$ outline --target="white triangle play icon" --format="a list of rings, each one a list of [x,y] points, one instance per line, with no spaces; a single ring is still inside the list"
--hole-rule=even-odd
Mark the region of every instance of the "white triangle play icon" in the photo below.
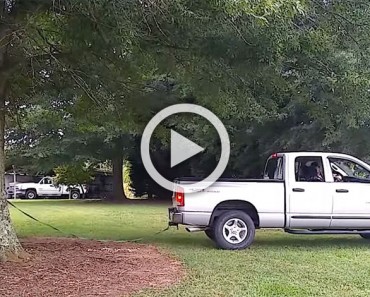
[[[195,143],[186,138],[173,130],[171,130],[171,168],[191,157],[203,151],[204,149]]]

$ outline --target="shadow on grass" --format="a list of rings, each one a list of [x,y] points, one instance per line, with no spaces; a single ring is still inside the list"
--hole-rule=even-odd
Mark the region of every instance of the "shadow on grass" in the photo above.
[[[274,236],[272,235],[267,238],[260,238],[256,239],[254,245],[261,247],[275,247],[279,248],[286,247],[318,248],[331,248],[335,247],[339,248],[353,248],[355,247],[366,248],[370,247],[370,241],[362,238],[358,235],[344,236],[340,235],[336,236],[318,235],[294,236],[295,235],[287,236],[282,237],[281,235]]]
[[[318,235],[296,236],[292,235],[291,236],[277,233],[275,237],[273,233],[267,238],[256,238],[251,247],[251,248],[272,249],[292,248],[309,249],[325,249],[342,248],[346,249],[357,248],[370,248],[370,240],[362,239],[359,235],[345,236],[340,235],[336,236]],[[164,234],[157,236],[151,236],[147,237],[141,242],[155,244],[165,245],[175,247],[180,247],[184,246],[188,247],[204,249],[216,249],[216,244],[206,237],[201,235],[191,236],[184,234],[175,235],[172,233],[167,236]]]
[[[162,199],[158,200],[150,199],[129,199],[117,200],[101,199],[100,198],[99,203],[103,204],[114,205],[114,204],[121,205],[142,205],[155,206],[159,206],[170,207],[172,203],[170,199]],[[82,201],[84,200],[79,200]],[[99,200],[94,200],[97,201]]]
[[[183,246],[195,248],[202,248],[211,249],[215,247],[215,244],[209,239],[205,235],[204,237],[200,236],[188,236],[179,234],[179,235],[172,235],[167,236],[163,234],[158,236],[155,235],[146,237],[140,242],[146,243],[163,245],[175,247],[181,247]]]

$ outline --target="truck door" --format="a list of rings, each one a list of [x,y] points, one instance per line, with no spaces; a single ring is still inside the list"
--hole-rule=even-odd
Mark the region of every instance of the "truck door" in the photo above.
[[[40,181],[37,191],[38,189],[38,195],[43,196],[58,196],[59,194],[59,188],[54,185],[52,179],[47,177],[45,177]]]
[[[362,165],[355,161],[345,158],[330,158],[329,156],[328,160],[333,171],[337,176],[333,184],[333,189],[332,193],[333,197],[333,214],[331,228],[370,228],[370,170],[367,169],[365,164]]]
[[[295,164],[289,164],[290,168],[294,168],[294,174],[291,169],[290,171],[294,176],[290,174],[286,189],[287,193],[287,224],[291,229],[295,228],[310,229],[318,229],[329,228],[331,221],[333,201],[332,190],[332,183],[327,181],[327,176],[330,175],[330,169],[328,161],[320,156],[308,156],[297,156],[289,161]]]

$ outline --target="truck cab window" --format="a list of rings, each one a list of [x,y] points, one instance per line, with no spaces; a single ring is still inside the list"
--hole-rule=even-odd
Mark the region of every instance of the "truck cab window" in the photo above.
[[[269,159],[268,160],[265,167],[264,175],[264,179],[268,179],[283,180],[283,158],[281,157],[273,157]]]
[[[48,178],[44,178],[41,183],[42,184],[52,184],[52,180]]]
[[[337,158],[329,158],[330,165],[333,173],[334,181],[353,182],[361,182],[370,183],[370,171],[365,168],[357,163],[350,160]]]
[[[295,173],[296,181],[303,182],[324,182],[325,180],[324,172],[323,167],[323,162],[321,157],[312,157],[306,156],[308,157],[297,157],[295,160]]]

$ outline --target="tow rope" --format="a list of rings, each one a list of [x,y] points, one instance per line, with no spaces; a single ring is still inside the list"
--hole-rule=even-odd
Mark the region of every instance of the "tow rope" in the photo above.
[[[26,216],[35,221],[43,225],[51,228],[56,231],[60,232],[62,234],[68,236],[66,237],[71,237],[84,240],[93,240],[101,242],[113,242],[111,241],[118,242],[136,242],[141,241],[147,238],[152,237],[150,236],[146,236],[134,239],[124,240],[103,240],[80,237],[72,233],[67,233],[54,226],[39,220],[33,216],[24,211],[12,203],[8,200],[7,201],[9,205],[10,205]],[[169,224],[167,227],[159,231],[154,233],[152,236],[154,236],[162,233],[168,230],[169,230],[170,226]]]

